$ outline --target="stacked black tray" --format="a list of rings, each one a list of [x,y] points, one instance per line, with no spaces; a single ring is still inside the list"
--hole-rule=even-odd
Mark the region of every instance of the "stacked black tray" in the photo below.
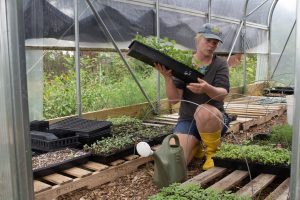
[[[198,82],[196,78],[203,78],[203,74],[189,67],[184,64],[179,62],[172,58],[156,50],[137,41],[133,41],[129,46],[129,50],[128,55],[133,57],[148,64],[154,67],[154,63],[161,63],[167,68],[172,70],[172,75],[182,80],[187,83],[194,82]]]
[[[76,132],[77,136],[79,137],[79,141],[82,145],[87,144],[89,145],[93,143],[97,140],[101,140],[103,138],[111,136],[111,129],[112,123],[108,121],[100,121],[84,119],[76,117],[71,117],[64,120],[55,123],[51,125],[50,126],[50,131],[53,130],[67,130]]]
[[[294,94],[294,88],[292,87],[272,87],[274,88],[270,88],[264,89],[264,93],[267,94],[273,93],[282,94],[290,95]]]
[[[74,132],[73,136],[66,137],[62,137],[58,136],[53,133],[49,132],[31,131],[30,130],[31,140],[31,145],[33,150],[35,151],[42,152],[46,152],[55,151],[63,148],[70,147],[76,147],[80,144],[78,141],[78,137]]]

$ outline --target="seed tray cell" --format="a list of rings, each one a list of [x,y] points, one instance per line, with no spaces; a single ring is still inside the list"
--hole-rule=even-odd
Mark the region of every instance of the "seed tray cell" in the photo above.
[[[157,50],[143,44],[137,41],[133,41],[129,46],[129,50],[128,55],[146,63],[154,67],[154,63],[160,63],[164,65],[167,69],[171,69],[172,71],[172,75],[188,83],[193,82],[198,82],[196,78],[203,78],[204,75],[196,70],[189,67],[182,63],[181,63],[174,59],[162,53]]]

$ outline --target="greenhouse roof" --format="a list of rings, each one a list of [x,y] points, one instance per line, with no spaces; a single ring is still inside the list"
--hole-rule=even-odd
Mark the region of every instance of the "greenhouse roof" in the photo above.
[[[179,0],[161,0],[157,1],[149,0],[95,0],[91,2],[108,28],[115,41],[119,44],[121,48],[126,48],[135,35],[138,33],[144,36],[159,34],[161,38],[166,37],[176,40],[181,45],[187,48],[194,48],[194,37],[201,25],[210,21],[220,26],[223,32],[224,43],[218,50],[218,52],[229,52],[236,39],[233,52],[242,52],[242,40],[244,34],[246,48],[254,52],[267,53],[268,49],[268,37],[271,17],[274,9],[278,1],[274,0],[190,0],[183,1]],[[32,0],[24,0],[24,9],[26,44],[28,46],[61,46],[74,47],[75,32],[74,27],[75,5],[74,0],[42,0],[38,1]],[[99,26],[93,14],[86,1],[78,1],[78,9],[79,31],[81,46],[89,47],[108,48],[113,46],[109,44],[110,40],[106,37],[103,27]],[[159,23],[158,27],[156,23],[156,14],[157,12]],[[282,8],[281,12],[286,14],[286,10]],[[242,29],[245,22],[247,28]]]

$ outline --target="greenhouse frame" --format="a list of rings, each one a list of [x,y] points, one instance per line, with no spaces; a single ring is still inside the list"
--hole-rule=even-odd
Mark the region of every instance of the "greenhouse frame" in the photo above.
[[[34,199],[31,160],[31,151],[28,121],[35,119],[43,119],[43,58],[45,51],[50,50],[73,51],[75,56],[76,86],[76,113],[79,117],[82,113],[80,71],[80,52],[84,50],[117,52],[121,58],[135,83],[155,112],[159,112],[159,108],[149,97],[135,76],[124,54],[135,35],[138,33],[144,36],[155,36],[159,38],[168,38],[176,40],[179,49],[194,49],[194,37],[202,25],[209,22],[218,25],[222,30],[224,43],[217,48],[217,54],[224,56],[229,60],[232,55],[248,55],[255,54],[257,58],[256,75],[255,79],[257,83],[265,81],[274,82],[278,85],[295,87],[295,110],[300,110],[299,84],[300,70],[300,38],[300,25],[295,21],[299,17],[300,4],[293,0],[189,0],[185,1],[173,0],[68,0],[0,0],[0,14],[1,18],[0,51],[1,62],[0,73],[0,127],[0,199]],[[290,199],[300,199],[300,140],[299,113],[294,112],[292,157],[290,189]],[[157,81],[153,84],[157,91],[156,100],[159,104],[161,98],[160,93],[161,76],[157,75]],[[243,64],[244,89],[246,86],[246,58]]]

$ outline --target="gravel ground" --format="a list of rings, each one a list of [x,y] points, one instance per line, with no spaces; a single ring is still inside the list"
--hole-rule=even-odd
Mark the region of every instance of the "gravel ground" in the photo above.
[[[155,194],[160,191],[153,183],[152,179],[153,173],[153,166],[152,162],[142,166],[136,171],[132,173],[125,176],[119,178],[114,181],[97,187],[90,190],[86,189],[78,190],[62,196],[57,199],[59,200],[124,200],[140,200],[147,199],[147,197]],[[225,142],[237,143],[236,139],[240,142],[246,139],[251,138],[253,134],[269,131],[271,127],[278,124],[282,124],[286,123],[286,112],[282,116],[276,117],[268,122],[264,124],[257,126],[253,127],[246,131],[242,131],[234,135],[233,134],[229,134],[224,137]],[[194,159],[188,167],[188,179],[200,173],[203,161],[198,159]]]

